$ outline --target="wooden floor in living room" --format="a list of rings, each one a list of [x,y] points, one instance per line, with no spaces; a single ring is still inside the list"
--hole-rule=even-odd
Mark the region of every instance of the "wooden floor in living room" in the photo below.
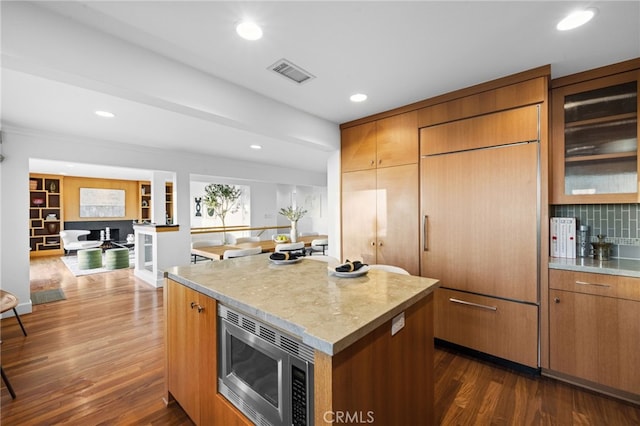
[[[31,267],[31,291],[62,288],[67,299],[35,306],[32,314],[21,316],[29,335],[24,337],[14,317],[1,321],[2,343],[2,365],[17,395],[14,401],[3,384],[1,392],[0,425],[48,425],[64,423],[78,425],[189,425],[193,424],[176,404],[165,406],[162,400],[164,383],[163,306],[162,292],[134,277],[131,269],[78,277],[73,276],[58,257],[32,259]],[[449,425],[640,425],[640,407],[547,378],[531,376],[515,372],[444,349],[436,349],[435,366],[436,424]]]

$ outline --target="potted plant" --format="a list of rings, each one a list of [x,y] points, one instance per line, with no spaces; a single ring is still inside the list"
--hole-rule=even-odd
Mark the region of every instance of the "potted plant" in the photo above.
[[[238,202],[242,194],[242,190],[233,185],[221,184],[210,184],[205,187],[205,195],[203,198],[203,202],[207,208],[207,212],[211,216],[220,218],[223,230],[223,240],[226,244],[225,220],[227,213],[236,213],[239,209],[239,204]]]
[[[305,210],[301,207],[288,206],[288,207],[280,209],[279,213],[289,219],[291,223],[290,241],[293,243],[297,242],[297,224],[298,220],[302,218],[307,212],[307,210]]]

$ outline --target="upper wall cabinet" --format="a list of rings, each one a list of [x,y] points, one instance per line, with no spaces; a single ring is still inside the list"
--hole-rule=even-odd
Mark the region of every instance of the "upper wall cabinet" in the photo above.
[[[406,113],[351,127],[342,130],[342,142],[341,153],[342,171],[347,172],[418,163],[418,149],[417,111]]]
[[[633,203],[640,201],[638,187],[639,166],[638,157],[638,111],[639,107],[638,84],[640,73],[637,69],[565,85],[553,85],[552,96],[552,159],[553,175],[552,204]]]

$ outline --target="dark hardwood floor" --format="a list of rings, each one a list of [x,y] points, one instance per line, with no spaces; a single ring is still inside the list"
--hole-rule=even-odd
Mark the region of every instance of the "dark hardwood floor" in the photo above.
[[[13,401],[3,384],[1,392],[0,421],[1,425],[191,425],[191,422],[176,403],[166,407],[162,401],[164,381],[163,316],[162,292],[135,278],[130,269],[75,278],[57,257],[34,259],[31,265],[31,291],[62,287],[67,300],[34,306],[34,313],[22,317],[29,336],[24,338],[14,317],[1,321],[2,363],[18,397]],[[436,425],[640,425],[640,407],[550,379],[515,372],[444,349],[437,349],[435,361],[436,391]]]

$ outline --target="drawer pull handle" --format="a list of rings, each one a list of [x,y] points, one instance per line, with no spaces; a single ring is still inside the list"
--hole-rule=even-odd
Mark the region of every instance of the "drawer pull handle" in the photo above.
[[[598,287],[609,288],[610,286],[611,285],[592,283],[587,282],[579,281],[574,282],[578,285],[594,286]]]
[[[484,305],[466,301],[461,300],[454,298],[449,298],[449,301],[455,303],[471,306],[479,308],[493,311],[497,311],[497,307],[493,306]]]

